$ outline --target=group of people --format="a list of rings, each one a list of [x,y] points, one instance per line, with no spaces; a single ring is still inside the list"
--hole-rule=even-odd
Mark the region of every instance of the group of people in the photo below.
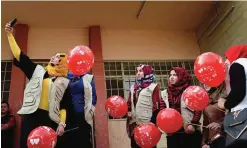
[[[155,83],[155,75],[151,66],[142,64],[137,67],[136,78],[136,82],[130,89],[128,101],[127,128],[127,132],[131,141],[131,148],[139,148],[134,139],[134,128],[143,123],[147,123],[151,122],[156,124],[156,118],[160,110],[167,108],[172,108],[178,111],[182,115],[184,122],[183,128],[174,133],[167,133],[167,148],[179,148],[183,147],[196,148],[223,148],[227,146],[237,148],[246,147],[247,140],[245,140],[247,123],[246,118],[247,114],[239,113],[247,108],[246,84],[247,60],[247,45],[231,47],[225,54],[226,58],[226,64],[228,68],[226,80],[218,88],[205,87],[210,97],[210,104],[204,111],[195,111],[187,107],[182,98],[183,91],[191,85],[191,77],[189,71],[181,67],[173,67],[170,72],[168,88],[160,92],[159,85]],[[47,67],[43,67],[35,63],[26,55],[21,50],[16,42],[12,33],[14,29],[9,22],[5,28],[12,53],[14,57],[14,65],[20,68],[29,80],[25,89],[22,107],[17,113],[22,116],[20,148],[27,148],[27,142],[28,136],[31,131],[39,126],[48,126],[55,130],[58,137],[56,147],[79,147],[92,148],[92,137],[91,133],[93,124],[93,117],[95,110],[95,106],[97,102],[97,98],[93,76],[89,73],[82,75],[75,75],[70,72],[66,64],[66,53],[58,53],[51,58]],[[8,102],[2,102],[2,130],[12,129],[15,123],[13,116],[8,109],[9,107]],[[240,115],[245,117],[238,120],[243,126],[236,131],[232,130],[227,124],[231,122],[230,115],[234,112],[234,118],[237,118],[236,112]],[[239,143],[238,138],[243,139],[240,146]],[[11,146],[5,146],[7,148]]]
[[[131,148],[140,148],[137,144],[134,139],[134,131],[135,127],[142,123],[146,123],[151,122],[156,124],[156,118],[159,111],[165,108],[171,108],[175,109],[181,113],[184,120],[190,123],[199,124],[201,119],[201,111],[193,111],[186,107],[185,103],[182,101],[181,97],[184,90],[191,85],[191,77],[188,71],[181,67],[173,67],[170,72],[169,82],[168,89],[161,91],[158,84],[154,83],[155,79],[154,71],[150,65],[139,65],[137,68],[136,79],[136,83],[131,87],[128,102],[127,130],[128,134],[131,139]],[[199,126],[195,126],[188,124],[184,124],[183,128],[175,133],[167,135],[167,144],[168,148],[193,147],[201,147],[201,135]]]
[[[205,90],[207,91],[210,98],[210,105],[202,111],[195,111],[186,106],[182,98],[182,92],[191,85],[191,77],[188,71],[182,67],[173,67],[170,71],[168,89],[160,91],[159,85],[155,83],[155,76],[152,67],[148,65],[139,65],[136,70],[136,83],[131,87],[128,102],[127,127],[127,132],[130,139],[131,139],[131,148],[140,148],[134,139],[134,128],[143,123],[148,123],[150,122],[156,124],[156,118],[159,111],[165,108],[172,108],[181,113],[184,123],[181,129],[174,133],[167,133],[167,148],[180,148],[184,147],[193,148],[243,148],[247,147],[247,105],[246,84],[247,60],[247,45],[240,45],[229,48],[225,53],[226,59],[225,63],[227,68],[227,72],[225,80],[221,85],[216,88],[204,85]]]
[[[82,75],[74,75],[68,70],[67,63],[67,57],[66,53],[58,53],[51,58],[47,67],[44,67],[35,63],[26,55],[22,51],[17,44],[13,35],[13,28],[10,21],[5,28],[10,46],[11,51],[14,57],[14,65],[21,69],[29,80],[24,91],[24,95],[22,107],[17,113],[22,116],[20,144],[20,148],[27,148],[27,142],[30,132],[34,129],[40,126],[48,126],[54,130],[58,136],[56,146],[57,148],[72,147],[82,147],[91,148],[93,147],[92,138],[93,118],[95,110],[95,106],[97,102],[97,98],[95,86],[93,79],[93,75],[89,73]],[[2,130],[11,127],[7,124],[3,126],[3,102],[2,104]],[[13,116],[7,113],[6,119]],[[8,145],[2,148],[10,148]],[[7,107],[9,107],[6,102]]]

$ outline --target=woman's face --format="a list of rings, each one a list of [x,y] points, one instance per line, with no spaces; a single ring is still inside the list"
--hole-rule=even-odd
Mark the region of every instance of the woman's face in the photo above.
[[[144,76],[144,73],[141,67],[137,67],[137,71],[136,74],[137,80],[141,80]]]
[[[171,84],[176,84],[178,80],[178,77],[175,71],[176,70],[171,70],[169,80]]]

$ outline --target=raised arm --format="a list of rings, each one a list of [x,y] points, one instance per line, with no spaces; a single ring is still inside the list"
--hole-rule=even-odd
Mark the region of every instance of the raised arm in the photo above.
[[[5,30],[7,34],[8,39],[11,51],[14,57],[14,65],[18,67],[24,72],[28,79],[30,79],[31,78],[34,71],[37,65],[38,64],[33,63],[28,56],[27,56],[22,52],[20,48],[16,42],[16,41],[12,33],[13,31],[13,27],[10,26],[10,23],[8,23],[5,28]]]
[[[12,33],[13,31],[13,27],[11,27],[10,23],[7,23],[5,27],[5,30],[7,34],[8,40],[10,45],[11,51],[15,59],[17,59],[17,61],[20,61],[20,58],[21,50],[17,44],[14,37]]]

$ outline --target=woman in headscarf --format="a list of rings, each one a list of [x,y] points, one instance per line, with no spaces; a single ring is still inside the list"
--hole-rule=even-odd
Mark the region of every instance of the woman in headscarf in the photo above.
[[[69,86],[70,93],[72,98],[72,102],[73,104],[72,108],[68,109],[68,120],[67,124],[70,129],[73,129],[77,127],[79,128],[64,135],[68,138],[66,140],[70,142],[70,147],[74,148],[78,147],[79,148],[85,147],[86,148],[93,148],[92,133],[93,127],[93,123],[95,108],[95,106],[97,102],[97,97],[94,80],[93,81],[93,76],[89,72],[85,74],[81,75],[76,75],[69,71],[68,74],[68,78],[70,79]]]
[[[223,109],[230,109],[236,106],[242,101],[244,100],[246,93],[246,76],[245,67],[247,64],[244,62],[247,61],[247,45],[241,45],[239,46],[234,46],[228,49],[225,53],[225,55],[227,59],[225,63],[229,68],[229,73],[228,71],[230,82],[230,87],[231,89],[229,94],[225,99],[221,98],[218,103],[219,107]]]
[[[167,137],[167,147],[170,148],[180,148],[185,147],[196,148],[200,148],[201,146],[201,134],[199,130],[200,126],[192,126],[200,123],[201,113],[201,111],[194,111],[188,108],[181,97],[183,92],[187,88],[191,85],[191,77],[188,71],[185,69],[181,67],[173,67],[170,72],[169,82],[168,86],[168,90],[166,90],[162,91],[162,97],[160,107],[161,105],[161,109],[166,108],[171,108],[175,109],[179,112],[180,112],[183,118],[184,122],[183,128],[182,128],[178,131],[176,133],[168,134]]]
[[[151,66],[147,65],[142,65],[142,64],[137,67],[136,78],[136,83],[132,86],[130,90],[130,94],[128,100],[128,105],[127,126],[127,132],[129,136],[131,139],[131,147],[134,148],[140,148],[136,143],[134,139],[134,130],[139,124],[144,123],[148,123],[152,122],[152,123],[156,124],[156,118],[159,111],[160,95],[160,93],[159,86],[153,82],[155,79],[154,72]]]
[[[246,84],[247,77],[246,79],[247,73],[246,75],[247,69],[247,45],[237,45],[239,46],[234,46],[228,49],[225,53],[225,55],[227,59],[225,63],[230,67],[228,72],[230,83],[230,91],[227,97],[225,98],[220,98],[218,102],[218,105],[220,108],[229,110],[229,112],[226,116],[224,120],[224,129],[227,134],[226,141],[226,146],[227,148],[234,147],[232,148],[243,147],[247,147],[247,129],[246,131],[247,123],[247,118],[246,120],[247,112],[247,102],[246,89],[247,82]]]
[[[227,96],[226,95],[225,83],[222,83],[221,85],[216,88],[214,87],[211,88],[211,87],[204,85],[205,90],[208,92],[210,99],[210,104],[203,112],[203,125],[205,126],[203,129],[202,148],[224,148],[225,139],[223,131],[221,127],[222,127],[223,122],[225,114],[225,111],[217,107],[218,99],[221,97]]]
[[[27,148],[27,143],[28,137],[31,131],[36,128],[40,126],[46,126],[50,127],[55,130],[58,136],[58,140],[56,146],[57,148],[61,146],[63,147],[62,142],[63,142],[62,138],[66,125],[66,111],[67,107],[70,103],[70,96],[68,87],[69,79],[65,78],[67,76],[68,68],[66,63],[67,59],[66,53],[58,53],[51,58],[47,68],[35,63],[21,50],[16,41],[13,34],[14,29],[11,25],[11,22],[6,24],[5,29],[10,46],[10,49],[14,57],[14,61],[13,64],[19,68],[25,75],[29,80],[24,91],[23,103],[21,109],[17,113],[23,117],[21,125],[20,148]]]

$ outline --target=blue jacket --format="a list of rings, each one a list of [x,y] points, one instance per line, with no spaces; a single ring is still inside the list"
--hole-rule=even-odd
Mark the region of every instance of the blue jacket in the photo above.
[[[84,95],[83,76],[85,75],[78,76],[74,75],[70,72],[68,72],[68,79],[70,79],[69,86],[70,91],[72,98],[72,100],[74,107],[75,112],[84,112],[85,101],[84,100]],[[97,102],[97,97],[96,93],[95,84],[93,80],[93,78],[91,82],[92,92],[92,104],[95,106]],[[86,73],[89,74],[91,73]]]

